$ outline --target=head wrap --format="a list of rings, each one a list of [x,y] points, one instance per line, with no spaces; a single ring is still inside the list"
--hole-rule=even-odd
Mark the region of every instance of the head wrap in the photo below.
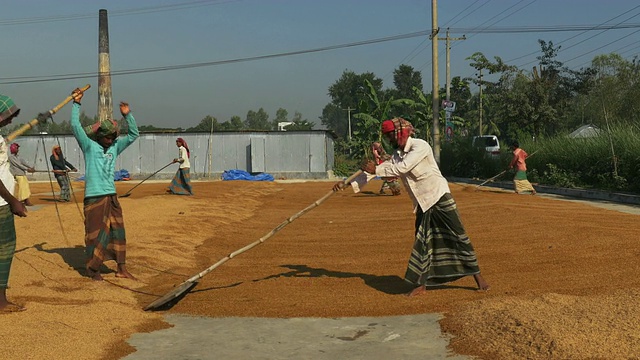
[[[15,104],[13,100],[9,97],[5,95],[0,94],[0,122],[2,122],[9,118],[13,115],[16,116],[19,114],[20,110]]]
[[[394,119],[387,120],[382,123],[382,131],[384,134],[388,133],[393,132],[396,139],[397,143],[402,145],[405,144],[408,137],[414,133],[414,129],[411,123],[406,120],[402,118],[392,118]]]
[[[60,147],[59,145],[54,145],[52,148],[52,154],[56,160],[60,160],[58,155],[56,151],[56,150],[61,148]]]
[[[180,137],[175,140],[179,142],[180,142],[185,149],[186,149],[188,157],[190,158],[190,151],[188,146],[186,142],[183,138]]]
[[[115,135],[117,137],[119,134],[119,126],[116,120],[110,119],[99,121],[92,125],[85,127],[85,131],[90,138],[94,140],[103,137],[111,136]]]
[[[18,148],[21,146],[17,143],[12,143],[10,146],[10,150],[11,154],[17,154],[18,150]]]

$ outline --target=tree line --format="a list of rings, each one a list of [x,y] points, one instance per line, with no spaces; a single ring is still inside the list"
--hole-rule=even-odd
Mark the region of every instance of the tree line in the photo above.
[[[456,109],[451,119],[456,137],[484,134],[495,134],[505,141],[547,138],[571,132],[583,124],[592,124],[600,128],[622,125],[640,129],[640,64],[637,58],[627,60],[615,53],[595,56],[590,65],[579,69],[570,69],[556,58],[560,47],[549,41],[539,40],[540,50],[536,65],[528,71],[506,63],[497,55],[491,60],[482,53],[478,52],[467,58],[471,67],[482,76],[470,77],[453,76],[450,85],[450,99],[456,102]],[[403,117],[412,122],[417,136],[431,141],[432,123],[432,93],[423,91],[422,74],[407,65],[400,65],[393,73],[393,87],[383,89],[383,81],[371,72],[357,74],[346,69],[340,78],[328,88],[331,102],[323,108],[321,123],[338,134],[337,152],[355,158],[365,155],[372,141],[381,140],[380,125],[382,121],[395,117]],[[470,91],[472,83],[483,88],[482,94]],[[445,114],[443,109],[439,115],[442,130],[445,125]],[[439,91],[439,98],[445,99],[446,90],[443,86]],[[352,113],[350,125],[347,109]]]
[[[246,131],[275,131],[279,130],[279,124],[284,123],[283,129],[288,131],[305,130],[313,130],[315,123],[311,122],[300,113],[296,111],[291,118],[288,112],[285,108],[280,108],[276,111],[276,115],[273,120],[269,120],[269,115],[262,107],[257,111],[249,110],[244,120],[237,116],[233,116],[228,120],[220,123],[217,118],[209,115],[202,119],[197,125],[187,128],[170,128],[160,127],[153,125],[139,125],[139,131],[144,132],[193,132]],[[44,123],[40,123],[34,128],[28,131],[26,134],[36,134],[43,133],[59,135],[68,134],[72,134],[72,132],[69,120],[64,120],[60,122],[48,121]],[[80,115],[80,121],[83,126],[87,126],[93,124],[97,121],[97,115],[93,117],[87,116],[83,111]],[[23,125],[17,123],[0,129],[0,133],[4,135],[9,134]],[[127,127],[127,123],[125,119],[118,120],[122,132],[126,132]]]

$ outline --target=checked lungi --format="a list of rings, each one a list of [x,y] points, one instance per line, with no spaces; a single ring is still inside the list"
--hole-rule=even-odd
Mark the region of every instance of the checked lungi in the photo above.
[[[513,181],[514,181],[514,188],[516,193],[535,193],[535,190],[532,185],[528,180],[526,171],[521,170],[517,171]]]
[[[16,233],[15,229],[14,216],[9,205],[0,206],[0,288],[7,288],[9,275],[12,261],[14,256],[16,245]]]
[[[465,276],[479,274],[480,272],[475,252],[471,243],[460,220],[456,204],[451,194],[447,193],[441,197],[437,203],[425,212],[418,207],[415,226],[416,226],[415,241],[413,249],[405,276],[405,280],[416,285],[437,285],[456,280]]]
[[[103,262],[109,260],[114,260],[119,264],[125,264],[126,250],[126,240],[122,209],[117,198],[116,194],[98,197],[84,198],[85,232],[85,243],[86,247],[85,251],[87,258],[87,267],[95,271],[99,270]]]
[[[180,168],[176,173],[169,187],[169,191],[173,194],[184,195],[193,195],[192,187],[190,181],[190,168]]]

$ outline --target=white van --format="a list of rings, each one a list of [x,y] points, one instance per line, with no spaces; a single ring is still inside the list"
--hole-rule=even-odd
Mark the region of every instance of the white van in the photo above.
[[[500,157],[500,145],[497,136],[493,135],[483,135],[481,136],[473,136],[472,146],[480,148],[484,148],[487,154],[492,157]]]

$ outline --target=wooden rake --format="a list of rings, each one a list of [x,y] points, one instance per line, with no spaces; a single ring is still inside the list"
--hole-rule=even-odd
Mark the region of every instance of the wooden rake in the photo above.
[[[56,113],[63,107],[68,103],[74,99],[71,95],[66,98],[60,103],[56,106],[45,113],[41,114],[36,118],[23,125],[19,128],[10,134],[5,137],[7,144],[11,142],[17,137],[21,135],[31,129],[35,127],[38,123],[47,121],[46,119]],[[83,88],[79,89],[80,92],[84,92],[90,88],[90,84],[86,84]]]
[[[231,253],[206,269],[188,279],[166,294],[144,307],[143,311],[167,309],[171,307],[187,294],[191,289],[197,285],[198,280],[229,260],[246,251],[264,242],[287,225],[314,208],[318,206],[336,192],[332,190],[309,206],[288,218],[268,233],[256,241]],[[359,170],[343,181],[342,185],[345,186],[363,172]]]
[[[120,198],[128,197],[130,196],[132,191],[147,180],[154,176],[155,175],[162,170],[173,164],[175,162],[171,162],[156,171],[144,179],[139,183],[129,190],[124,194],[117,196]]]

